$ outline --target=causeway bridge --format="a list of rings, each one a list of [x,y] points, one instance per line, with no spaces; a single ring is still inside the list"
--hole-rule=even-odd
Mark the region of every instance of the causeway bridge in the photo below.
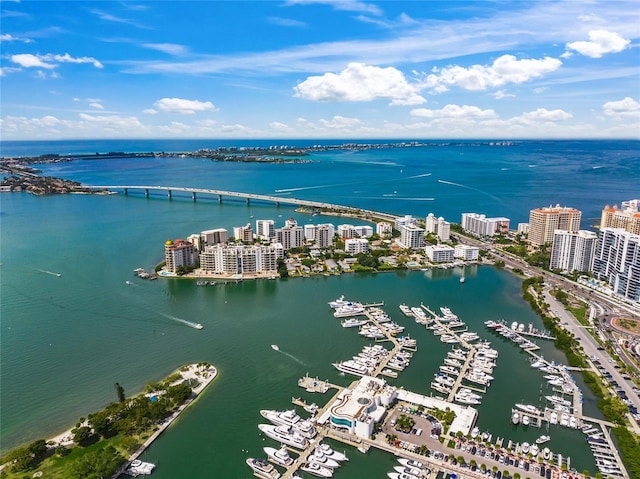
[[[248,205],[253,200],[273,203],[277,206],[283,204],[308,207],[316,209],[328,210],[334,212],[369,217],[374,217],[394,221],[397,217],[396,215],[353,207],[323,202],[269,195],[238,192],[215,189],[210,189],[170,186],[119,185],[107,185],[103,186],[91,185],[83,185],[83,188],[94,190],[121,190],[127,196],[131,190],[138,190],[143,192],[146,197],[149,197],[151,191],[163,191],[170,200],[176,192],[190,194],[195,202],[198,195],[213,196],[219,202],[223,202],[223,197],[244,199]]]

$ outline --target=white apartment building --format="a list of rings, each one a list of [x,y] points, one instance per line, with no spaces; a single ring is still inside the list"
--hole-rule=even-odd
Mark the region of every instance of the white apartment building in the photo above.
[[[626,298],[636,302],[640,302],[640,235],[631,233],[621,228],[605,228],[600,230],[600,235],[593,266],[593,272],[597,279],[606,281],[614,292]]]
[[[436,234],[438,238],[442,241],[450,241],[450,222],[445,221],[443,217],[436,218],[433,213],[429,213],[425,221],[425,233],[431,233]]]
[[[371,226],[365,225],[359,225],[354,227],[357,235],[358,236],[362,238],[366,238],[372,236],[373,234],[373,229]]]
[[[519,234],[523,234],[528,236],[529,232],[529,223],[518,223],[517,228],[517,233]]]
[[[333,224],[325,223],[327,224],[318,224],[315,233],[315,239],[316,245],[320,248],[326,248],[334,245],[334,241],[335,229]]]
[[[461,225],[464,231],[468,232],[480,237],[487,237],[495,235],[497,233],[507,233],[509,230],[510,219],[502,217],[487,218],[484,214],[470,213],[463,213],[462,216]]]
[[[530,210],[528,239],[531,245],[538,246],[549,243],[552,243],[555,230],[578,231],[580,228],[581,212],[576,209],[558,205]]]
[[[396,219],[395,224],[395,229],[399,230],[403,226],[407,226],[411,225],[415,226],[417,224],[417,220],[410,215],[406,215],[404,216]]]
[[[275,238],[275,228],[273,220],[256,220],[256,236],[261,239],[269,241]]]
[[[479,248],[474,246],[458,244],[454,248],[454,257],[461,259],[465,261],[477,261],[479,257]]]
[[[411,249],[418,249],[424,247],[424,230],[420,228],[414,224],[409,224],[400,227],[400,237],[398,241],[404,248]]]
[[[388,237],[392,235],[392,230],[393,228],[391,224],[386,222],[380,222],[376,224],[376,234],[377,234],[382,238]]]
[[[597,234],[593,232],[582,230],[575,232],[564,230],[556,230],[554,233],[551,254],[550,269],[558,269],[562,271],[575,272],[573,271],[586,272],[591,271],[595,254],[597,243]]]
[[[230,245],[218,245],[206,246],[204,251],[200,254],[200,267],[204,272],[208,273],[232,275],[237,274],[276,274],[278,253],[277,248],[272,245],[267,246],[261,245],[246,245],[232,244]]]
[[[205,238],[200,234],[192,234],[187,237],[187,241],[193,244],[196,249],[196,250],[200,251],[204,249],[205,243]]]
[[[200,232],[203,237],[204,235],[204,245],[210,245],[226,243],[228,240],[228,233],[226,229],[222,228],[217,228],[219,229],[214,229]]]
[[[370,249],[369,241],[364,238],[351,238],[345,240],[345,250],[352,255],[355,255],[361,253],[367,253]]]
[[[358,236],[356,230],[355,226],[348,224],[340,224],[342,225],[338,225],[337,229],[338,235],[342,238],[354,238]]]
[[[300,247],[304,245],[304,232],[302,227],[298,226],[284,226],[286,227],[276,229],[276,242],[281,243],[285,251],[294,248]]]
[[[245,243],[253,243],[254,239],[253,229],[248,222],[245,226],[235,227],[233,229],[233,233],[236,241],[241,241]]]
[[[198,253],[193,244],[183,239],[177,239],[173,241],[169,240],[165,242],[165,270],[174,273],[176,273],[180,267],[195,267],[198,261]]]
[[[439,245],[429,245],[425,246],[425,252],[430,261],[434,263],[450,262],[454,262],[454,253],[455,249],[448,245],[441,244]]]
[[[305,224],[304,227],[304,237],[306,241],[311,242],[315,242],[316,238],[316,232],[317,226],[313,224]]]

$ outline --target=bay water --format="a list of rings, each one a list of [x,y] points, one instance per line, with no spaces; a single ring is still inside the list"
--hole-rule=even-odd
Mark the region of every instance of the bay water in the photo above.
[[[418,340],[418,350],[410,367],[391,383],[429,395],[429,383],[448,349],[427,331],[399,315],[398,304],[447,306],[500,350],[495,378],[480,409],[479,428],[514,441],[533,441],[542,431],[512,427],[509,409],[517,402],[539,403],[542,375],[528,367],[528,355],[486,331],[482,322],[490,318],[542,325],[521,298],[520,281],[510,274],[487,266],[467,268],[465,284],[459,284],[460,270],[366,274],[242,282],[199,287],[187,280],[144,281],[133,276],[134,267],[151,268],[163,259],[163,242],[215,227],[233,228],[260,219],[274,219],[279,228],[290,215],[301,223],[332,221],[335,225],[351,220],[298,214],[292,208],[228,200],[221,203],[203,198],[128,195],[99,196],[77,195],[37,197],[24,193],[1,194],[0,307],[2,450],[65,430],[82,417],[117,399],[113,384],[120,383],[128,394],[138,393],[148,381],[157,380],[187,362],[209,361],[219,369],[219,377],[204,394],[146,453],[144,458],[158,464],[155,477],[252,477],[245,457],[262,455],[262,447],[274,442],[259,435],[260,409],[285,409],[295,395],[320,404],[327,398],[306,393],[295,384],[305,373],[345,385],[353,378],[341,376],[330,364],[353,356],[367,343],[355,331],[342,329],[326,304],[340,295],[361,302],[385,301],[385,310]],[[187,158],[87,160],[41,166],[45,174],[80,181],[86,184],[138,184],[195,187],[282,195],[418,216],[432,212],[455,223],[467,211],[511,217],[513,223],[527,220],[529,208],[559,203],[583,210],[583,228],[605,205],[639,196],[638,142],[525,142],[513,147],[464,145],[314,153],[302,164],[221,163]],[[216,146],[221,142],[113,142],[60,144],[2,144],[2,155],[106,151],[182,151]],[[572,458],[574,467],[594,471],[594,463],[581,433],[552,426],[550,448]],[[344,477],[384,477],[394,459],[374,450],[365,456],[350,449],[351,462],[340,471]],[[545,358],[563,361],[563,357],[549,344],[541,343]],[[590,414],[597,414],[588,392],[584,391]],[[197,331],[181,321],[201,323],[205,328]]]

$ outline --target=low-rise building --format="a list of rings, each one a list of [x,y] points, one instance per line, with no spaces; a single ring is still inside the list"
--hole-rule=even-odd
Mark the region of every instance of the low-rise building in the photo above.
[[[479,257],[479,248],[474,246],[459,244],[454,247],[454,257],[461,259],[465,261],[477,261]]]
[[[355,228],[356,234],[361,238],[367,238],[373,235],[373,229],[371,226],[365,225],[356,225]]]
[[[339,236],[344,239],[350,238],[354,238],[358,236],[355,226],[348,224],[340,224],[342,225],[338,225],[337,230]]]
[[[365,238],[351,238],[345,240],[345,250],[349,253],[353,255],[369,252],[370,248],[369,241]]]
[[[207,273],[231,275],[238,274],[246,274],[250,275],[259,274],[277,274],[277,269],[278,249],[273,245],[264,246],[262,245],[250,245],[229,244],[225,245],[218,245],[206,246],[204,251],[200,255],[200,268],[203,272]]]
[[[433,263],[454,262],[454,254],[455,248],[448,245],[440,244],[438,245],[429,245],[425,246],[425,252],[430,261]]]

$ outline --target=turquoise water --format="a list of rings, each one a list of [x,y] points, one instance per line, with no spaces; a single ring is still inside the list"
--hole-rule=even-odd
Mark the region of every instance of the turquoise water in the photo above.
[[[521,298],[520,282],[510,274],[487,267],[468,269],[464,286],[458,282],[460,271],[409,272],[267,281],[199,287],[188,281],[145,281],[132,277],[135,267],[151,268],[162,259],[164,240],[216,227],[231,227],[267,217],[282,222],[292,214],[302,223],[311,219],[284,207],[236,202],[192,201],[188,198],[77,195],[41,197],[17,193],[1,195],[0,308],[2,449],[60,432],[116,398],[113,384],[118,381],[129,395],[140,391],[147,381],[157,380],[184,363],[209,360],[221,373],[202,398],[147,451],[145,458],[158,463],[157,477],[250,477],[244,458],[260,454],[266,442],[258,433],[259,409],[288,407],[293,395],[317,402],[324,401],[297,388],[296,381],[307,372],[346,386],[351,378],[340,376],[330,363],[351,357],[367,343],[353,331],[341,328],[325,303],[343,294],[356,301],[385,301],[388,314],[405,324],[420,347],[411,366],[394,383],[428,395],[430,381],[447,348],[423,328],[400,317],[399,303],[447,306],[501,350],[495,379],[480,410],[479,427],[516,441],[533,440],[540,431],[511,427],[509,409],[517,401],[538,402],[541,375],[527,367],[527,355],[485,330],[483,320],[502,318],[542,326]],[[585,155],[579,167],[578,154],[559,143],[547,144],[550,151],[536,152],[540,145],[522,150],[441,147],[438,151],[396,150],[318,154],[318,162],[301,165],[258,165],[172,159],[85,161],[45,166],[45,173],[90,183],[165,184],[270,193],[277,189],[300,188],[291,195],[423,216],[432,211],[439,215],[470,210],[502,215],[505,204],[525,220],[528,208],[555,201],[597,212],[603,204],[637,197],[638,172],[628,166],[638,143],[608,142],[603,146],[625,160],[605,168],[593,169],[601,154],[581,143]],[[570,457],[578,469],[594,469],[586,443],[578,431],[552,430],[552,449]],[[351,460],[342,477],[382,477],[390,467],[388,456],[375,452],[365,456],[351,450]],[[567,157],[568,184],[554,196],[541,185],[556,184],[559,167],[551,158]],[[615,198],[600,190],[592,201],[581,186],[594,181],[616,186]],[[492,183],[497,171],[518,171],[518,181]],[[548,344],[543,351],[547,359],[564,359]],[[439,177],[475,188],[454,187],[436,181]],[[191,328],[175,319],[202,323],[203,331]],[[448,160],[445,166],[435,161],[436,156]],[[278,343],[282,352],[273,351],[269,345]],[[434,197],[436,201],[401,200]],[[521,167],[536,163],[540,168]]]

